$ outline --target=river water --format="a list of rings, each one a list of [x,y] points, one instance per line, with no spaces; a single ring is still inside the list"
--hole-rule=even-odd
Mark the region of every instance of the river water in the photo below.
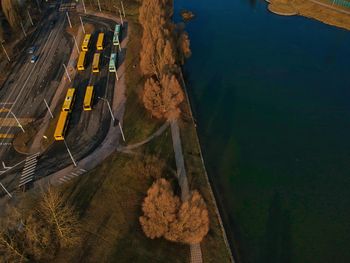
[[[176,12],[183,8],[192,10],[197,17],[186,25],[190,36],[193,54],[185,66],[185,73],[192,104],[198,124],[198,129],[207,168],[221,208],[230,242],[234,246],[239,262],[254,263],[350,262],[350,44],[350,32],[329,26],[314,20],[301,17],[283,17],[269,13],[265,2],[241,0],[175,0]]]

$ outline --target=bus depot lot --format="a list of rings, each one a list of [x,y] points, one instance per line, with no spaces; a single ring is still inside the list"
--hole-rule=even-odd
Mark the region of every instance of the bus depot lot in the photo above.
[[[68,88],[72,87],[76,88],[76,99],[71,113],[68,127],[65,137],[65,141],[69,147],[76,161],[88,155],[103,141],[110,127],[111,118],[105,101],[98,99],[100,97],[107,100],[112,104],[113,93],[116,79],[115,73],[108,73],[109,57],[112,51],[116,53],[117,47],[112,44],[113,35],[112,31],[116,23],[110,20],[92,16],[82,16],[84,23],[90,23],[94,25],[95,29],[92,35],[91,43],[86,59],[85,70],[77,72],[72,82],[67,85],[61,95],[62,102]],[[27,84],[20,95],[18,90],[11,96],[18,99],[13,110],[17,116],[29,116],[38,121],[46,114],[47,110],[43,101],[45,98],[49,105],[52,98],[64,73],[62,63],[68,64],[68,58],[74,46],[73,38],[66,33],[65,29],[68,25],[66,20],[62,14],[58,14],[57,21],[52,29],[53,32],[45,32],[52,35],[48,39],[50,47],[44,49],[40,40],[30,44],[41,50],[40,59],[30,66],[37,66],[29,72]],[[63,142],[54,142],[39,158],[36,168],[34,181],[68,166],[72,163]],[[12,191],[17,188],[24,163],[10,171],[0,175],[0,180]],[[16,153],[12,146],[0,147],[0,159],[10,166],[15,164],[25,159],[26,155]],[[99,32],[105,32],[104,48],[101,52],[100,73],[92,73],[92,58],[96,50],[96,39]],[[92,111],[83,111],[83,101],[87,85],[93,85],[95,92]],[[52,63],[48,66],[45,51],[56,54]],[[40,82],[31,80],[34,75],[47,80],[48,84],[40,86]],[[60,101],[55,109],[51,109],[55,117],[59,114],[62,105]],[[12,73],[16,76],[24,70],[28,70],[25,64]],[[10,89],[0,97],[5,101],[9,95]],[[16,85],[21,87],[24,83],[22,77]],[[12,132],[18,132],[18,128],[14,127]],[[75,67],[77,61],[71,62]],[[78,43],[79,48],[82,43]],[[25,92],[26,96],[22,96]],[[36,103],[28,103],[34,101]]]

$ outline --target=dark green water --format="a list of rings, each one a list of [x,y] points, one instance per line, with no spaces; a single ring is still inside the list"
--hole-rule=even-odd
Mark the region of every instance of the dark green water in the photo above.
[[[198,128],[208,172],[215,187],[219,202],[222,209],[230,240],[236,242],[235,247],[241,262],[291,263],[330,262],[337,263],[350,262],[350,32],[325,25],[319,22],[301,17],[282,17],[269,13],[264,2],[240,0],[175,0],[176,10],[183,8],[191,9],[198,16],[186,26],[190,35],[193,53],[185,68],[191,100],[198,123]]]

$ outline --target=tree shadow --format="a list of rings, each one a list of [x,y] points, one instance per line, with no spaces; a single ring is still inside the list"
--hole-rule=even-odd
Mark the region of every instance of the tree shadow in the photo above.
[[[292,262],[291,258],[292,254],[291,234],[290,219],[290,215],[288,211],[282,207],[282,202],[280,194],[276,191],[272,198],[269,211],[266,230],[263,255],[262,262],[271,263],[288,263]]]

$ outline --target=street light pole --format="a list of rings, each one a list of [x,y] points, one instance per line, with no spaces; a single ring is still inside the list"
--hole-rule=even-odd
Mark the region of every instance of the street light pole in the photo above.
[[[101,1],[97,0],[98,2],[99,10],[101,13],[101,7],[100,2]]]
[[[11,113],[16,121],[18,125],[25,134],[25,130],[24,130],[22,125],[21,125],[19,121],[13,112],[11,110]]]
[[[7,58],[9,62],[11,61],[7,52],[3,44],[4,41],[1,41],[1,45]]]
[[[75,46],[79,55],[80,51],[78,47],[77,40],[76,42],[76,38],[77,37],[73,36],[75,44]]]
[[[29,10],[27,10],[27,13],[30,21],[32,25],[33,27],[34,25],[33,21],[29,12]]]
[[[71,82],[71,79],[68,73],[68,71],[66,66],[63,62],[63,66],[65,70],[67,76],[70,82]]]
[[[108,100],[104,98],[100,97],[97,98],[107,102],[108,107],[112,118],[113,122],[115,121],[115,117],[114,116],[111,108]]]
[[[84,0],[82,0],[82,2],[85,15],[86,13],[86,9],[85,5]]]
[[[115,71],[115,75],[118,82],[119,80],[119,78],[117,72],[117,68]]]
[[[121,5],[123,13],[124,19],[125,17],[125,11],[123,3],[123,1],[121,1]]]
[[[2,187],[9,197],[12,198],[12,196],[0,181],[1,188]]]
[[[112,112],[112,109],[111,108],[108,100],[104,98],[100,97],[97,98],[104,101],[106,101],[111,115],[113,122],[115,121],[115,118]],[[120,129],[123,140],[125,143],[125,138],[122,128],[120,121],[118,119],[118,125]]]
[[[47,102],[45,98],[44,101],[44,102],[51,116],[51,118],[55,118],[54,117]]]
[[[77,165],[71,153],[65,140],[66,139],[63,140],[67,150],[72,161],[75,167],[77,166]]]
[[[122,27],[123,25],[123,20],[121,12],[122,11],[118,8],[119,13],[121,21]]]
[[[85,30],[83,22],[81,16],[79,16],[82,27],[84,33],[85,35]]]
[[[122,137],[124,142],[126,141],[125,138],[122,128],[120,120],[118,124],[121,132]]]
[[[21,27],[25,37],[28,35],[26,33],[22,22],[20,22]]]
[[[66,14],[70,27],[71,29],[72,27],[72,26],[70,18],[68,12],[66,12]]]

